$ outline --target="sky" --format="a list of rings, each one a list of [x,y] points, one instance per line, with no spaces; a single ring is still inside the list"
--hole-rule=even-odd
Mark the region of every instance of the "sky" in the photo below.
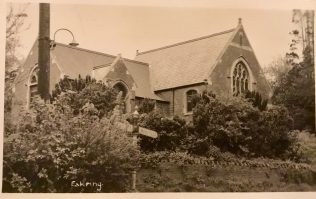
[[[238,18],[241,17],[244,28],[261,66],[265,67],[274,60],[281,56],[285,55],[289,48],[290,38],[289,33],[293,28],[291,21],[292,12],[291,9],[230,9],[188,6],[184,7],[174,6],[161,6],[123,5],[75,4],[51,4],[51,20],[50,35],[52,40],[56,30],[60,28],[66,28],[72,31],[80,47],[105,53],[116,55],[120,53],[124,57],[134,59],[137,50],[144,51],[203,36],[237,27]],[[28,16],[25,20],[25,27],[29,26],[29,29],[21,33],[20,36],[22,46],[19,51],[22,56],[26,57],[30,50],[38,34],[38,11],[39,7],[37,3],[31,3],[27,5],[26,12]],[[63,43],[69,43],[72,39],[71,35],[65,31],[59,31],[56,35],[55,41]],[[18,3],[13,3],[6,6],[13,5],[15,9],[19,9],[25,5]]]

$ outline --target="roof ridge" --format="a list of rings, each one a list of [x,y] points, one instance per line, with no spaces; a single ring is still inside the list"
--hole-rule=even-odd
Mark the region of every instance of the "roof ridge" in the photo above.
[[[110,65],[114,62],[110,62],[110,63],[98,65],[93,67],[93,69],[96,69],[105,67]]]
[[[134,60],[122,57],[122,59],[128,61],[141,64],[144,65],[149,66],[149,64],[145,62],[137,61],[139,60]]]
[[[214,33],[210,35],[199,37],[194,39],[188,40],[181,42],[176,43],[169,45],[161,47],[146,51],[142,52],[138,52],[136,56],[152,52],[168,48],[176,46],[181,45],[192,42],[204,39],[211,37],[216,36],[223,34],[230,33],[228,32],[232,32],[237,29],[236,28],[232,28],[234,29],[231,29],[224,31],[216,33]]]
[[[98,54],[107,56],[115,58],[116,56],[100,52],[87,49],[78,47],[71,46],[66,44],[55,42],[58,46],[59,45],[70,48],[74,49],[88,52]]]
[[[54,42],[58,45],[74,49],[88,52],[97,54],[107,56],[114,58],[118,57],[114,55],[112,55],[105,53],[100,52],[91,50],[84,48],[76,47],[61,43],[57,42]],[[148,63],[143,62],[139,61],[126,58],[122,58],[124,59],[128,61],[129,61],[145,65],[149,66],[148,65]]]

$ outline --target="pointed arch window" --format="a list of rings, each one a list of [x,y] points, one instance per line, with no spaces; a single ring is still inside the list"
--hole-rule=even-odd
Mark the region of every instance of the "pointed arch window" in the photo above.
[[[128,90],[127,86],[122,83],[123,82],[119,82],[117,83],[112,87],[116,90],[116,91],[121,92],[122,96],[121,96],[123,100],[124,100],[127,95],[128,91]]]
[[[31,73],[29,81],[29,104],[32,103],[32,102],[37,95],[39,95],[38,88],[38,77],[39,69],[37,66]]]
[[[193,100],[193,99],[198,93],[198,91],[196,90],[190,89],[192,90],[188,90],[186,93],[186,108],[185,112],[188,113],[192,112],[194,107]]]
[[[233,79],[232,77],[233,85],[233,95],[236,96],[237,96],[244,93],[249,90],[249,85],[250,81],[249,72],[247,68],[243,62],[238,62],[235,66],[233,72]]]
[[[113,87],[120,95],[120,99],[122,102],[123,109],[123,113],[126,113],[128,110],[129,102],[126,101],[127,96],[129,92],[129,90],[126,84],[120,81],[116,83],[113,86]]]

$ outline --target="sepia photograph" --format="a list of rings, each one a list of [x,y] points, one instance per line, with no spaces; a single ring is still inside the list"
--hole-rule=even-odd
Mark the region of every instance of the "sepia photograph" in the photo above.
[[[3,111],[2,193],[159,193],[192,192],[196,193],[267,192],[316,192],[316,157],[314,43],[314,7],[259,8],[227,7],[212,7],[212,0],[203,6],[188,1],[178,4],[155,1],[134,4],[130,3],[85,3],[38,1],[7,1],[4,5],[5,43],[3,70]]]

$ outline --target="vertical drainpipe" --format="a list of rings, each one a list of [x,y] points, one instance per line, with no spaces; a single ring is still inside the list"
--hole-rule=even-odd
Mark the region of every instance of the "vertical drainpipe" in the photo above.
[[[39,26],[38,47],[38,57],[39,73],[38,88],[41,98],[45,100],[47,102],[49,99],[49,94],[50,72],[50,4],[48,3],[40,3],[39,8]]]

